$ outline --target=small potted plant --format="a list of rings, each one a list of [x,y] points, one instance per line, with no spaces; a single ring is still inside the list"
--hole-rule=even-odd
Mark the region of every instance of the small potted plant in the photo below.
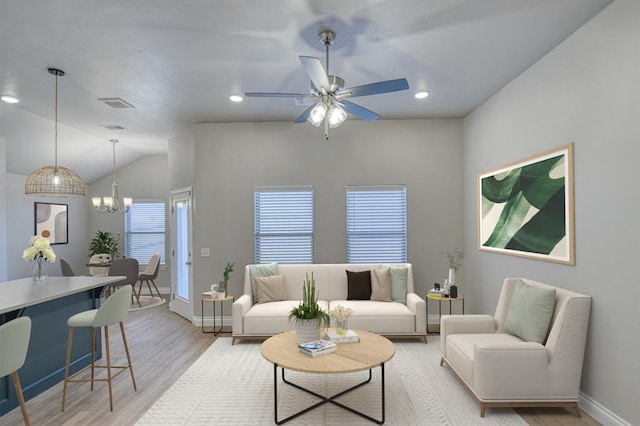
[[[317,302],[317,297],[315,281],[312,271],[310,280],[307,272],[306,278],[303,282],[303,298],[299,305],[292,309],[290,313],[289,318],[296,329],[296,339],[298,344],[320,339],[321,334],[321,330],[328,327],[330,323],[330,317],[328,313],[321,309]]]
[[[234,262],[228,262],[225,267],[223,274],[223,281],[218,282],[218,288],[217,290],[218,294],[218,298],[226,298],[226,293],[228,286],[228,280],[229,282],[231,272],[233,272]]]

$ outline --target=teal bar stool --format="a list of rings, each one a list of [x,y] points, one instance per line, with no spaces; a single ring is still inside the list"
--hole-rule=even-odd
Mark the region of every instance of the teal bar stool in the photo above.
[[[97,309],[81,312],[70,317],[67,323],[69,328],[64,385],[63,389],[62,412],[65,408],[66,392],[68,382],[91,382],[91,392],[95,381],[107,381],[109,392],[110,410],[113,411],[112,380],[124,371],[129,370],[133,384],[134,391],[137,391],[130,355],[127,343],[123,321],[127,317],[132,295],[132,285],[125,285],[116,291]],[[92,327],[92,359],[90,365],[69,377],[69,368],[73,337],[73,330],[78,327]],[[124,366],[111,366],[108,326],[117,324],[119,323],[128,365]],[[96,329],[104,326],[106,361],[106,365],[95,365]],[[107,372],[107,379],[95,379],[95,368],[105,368]],[[88,369],[91,369],[91,379],[86,379],[75,378]],[[119,370],[116,374],[112,374],[113,369]]]
[[[19,317],[0,326],[0,378],[11,374],[23,417],[25,425],[30,424],[23,394],[17,370],[23,366],[25,361],[29,344],[31,331],[31,319],[28,317]]]

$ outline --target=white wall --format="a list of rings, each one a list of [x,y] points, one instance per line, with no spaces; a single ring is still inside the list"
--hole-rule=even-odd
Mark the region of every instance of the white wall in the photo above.
[[[350,120],[339,128],[331,130],[329,142],[324,139],[322,131],[307,124],[275,123],[242,123],[202,124],[195,126],[195,165],[196,177],[194,187],[196,206],[194,216],[194,271],[197,295],[222,278],[223,267],[229,260],[238,265],[230,280],[230,293],[237,297],[242,294],[243,266],[254,262],[254,235],[253,190],[254,186],[311,185],[314,189],[315,213],[315,263],[346,263],[345,202],[344,186],[352,184],[406,184],[408,197],[408,259],[414,266],[416,289],[422,295],[437,281],[441,282],[447,272],[446,261],[439,251],[462,245],[462,205],[461,190],[462,126],[460,120],[415,120],[366,122]],[[201,247],[211,248],[211,257],[202,259],[199,255]]]
[[[632,0],[617,0],[601,13],[464,120],[464,219],[466,259],[469,298],[467,305],[472,312],[493,313],[503,278],[509,276],[523,276],[591,295],[593,299],[582,384],[582,405],[605,416],[596,418],[607,425],[622,421],[640,425],[640,353],[639,342],[640,319],[638,305],[640,298],[640,276],[634,267],[640,252],[640,233],[635,225],[640,207],[637,186],[640,180],[640,2]],[[576,266],[570,266],[485,252],[477,251],[477,221],[476,174],[569,142],[575,142],[575,204]]]

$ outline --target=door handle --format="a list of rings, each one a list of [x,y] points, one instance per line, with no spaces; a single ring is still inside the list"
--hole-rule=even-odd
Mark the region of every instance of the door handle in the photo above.
[[[185,261],[185,265],[189,266],[193,263],[191,261],[187,261],[186,263]]]

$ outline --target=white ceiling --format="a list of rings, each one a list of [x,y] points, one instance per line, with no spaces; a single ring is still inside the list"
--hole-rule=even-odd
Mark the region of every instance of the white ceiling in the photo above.
[[[110,173],[112,163],[110,139],[117,139],[118,168],[145,155],[167,152],[167,140],[194,122],[293,121],[304,108],[290,99],[247,98],[240,104],[231,103],[227,96],[247,92],[307,92],[309,81],[299,62],[298,55],[316,56],[324,60],[324,47],[317,38],[320,30],[331,29],[338,35],[330,51],[330,73],[344,77],[347,87],[405,77],[411,86],[409,91],[355,98],[355,102],[378,113],[384,119],[464,117],[603,9],[612,0],[305,0],[106,0],[0,0],[0,94],[16,95],[22,100],[14,106],[0,102],[0,137],[7,139],[7,171],[25,175],[44,164],[53,164],[53,122],[53,115],[55,78],[46,71],[52,66],[67,72],[59,81],[59,164],[75,169],[88,184]],[[96,99],[118,96],[136,108],[116,111]],[[412,96],[417,90],[429,90],[430,96],[421,102]],[[312,137],[322,139],[322,132],[305,123]],[[114,131],[102,128],[103,124],[118,124],[127,130]]]

